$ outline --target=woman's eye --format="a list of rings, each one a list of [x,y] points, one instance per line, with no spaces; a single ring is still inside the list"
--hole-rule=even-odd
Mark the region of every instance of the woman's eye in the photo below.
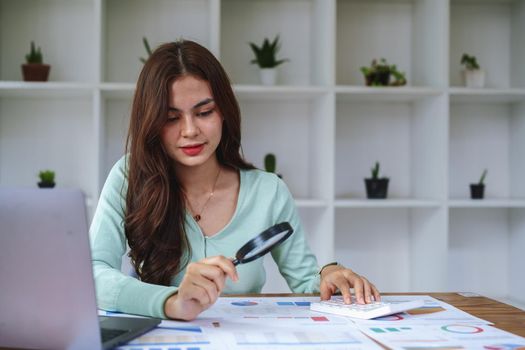
[[[179,117],[175,115],[168,115],[167,121],[170,122],[174,122],[180,119],[179,118]]]
[[[214,110],[213,109],[209,109],[211,110],[202,111],[198,113],[197,112],[197,116],[201,116],[203,117],[208,116],[213,113]]]

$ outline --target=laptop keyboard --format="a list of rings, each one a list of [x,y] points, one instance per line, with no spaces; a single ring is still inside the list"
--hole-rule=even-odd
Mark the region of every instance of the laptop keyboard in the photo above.
[[[123,334],[129,332],[126,330],[102,328],[101,327],[101,332],[102,342],[105,342],[113,339]]]

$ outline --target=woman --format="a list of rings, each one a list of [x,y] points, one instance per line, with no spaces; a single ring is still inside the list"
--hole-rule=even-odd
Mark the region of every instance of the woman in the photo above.
[[[295,232],[282,244],[272,251],[272,256],[293,292],[321,292],[321,299],[328,299],[339,288],[346,301],[350,301],[352,286],[359,303],[369,302],[380,297],[376,288],[363,277],[337,264],[330,264],[319,271],[316,260],[306,243],[294,202],[286,186],[277,176],[256,169],[241,157],[240,111],[228,78],[221,65],[207,49],[190,40],[161,45],[151,56],[145,64],[138,80],[132,108],[127,145],[128,155],[117,162],[111,171],[103,189],[90,231],[98,304],[103,309],[166,318],[190,320],[214,303],[221,293],[259,293],[265,282],[263,259],[235,267],[230,259],[243,244],[265,229],[279,222],[289,221]],[[126,250],[126,242],[130,248],[130,257],[139,279],[120,273],[121,259]]]

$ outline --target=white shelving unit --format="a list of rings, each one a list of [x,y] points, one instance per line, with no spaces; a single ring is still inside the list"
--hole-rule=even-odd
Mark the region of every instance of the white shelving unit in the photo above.
[[[472,291],[492,297],[525,304],[525,181],[525,40],[525,0],[291,0],[0,0],[0,186],[35,186],[38,169],[54,168],[59,187],[79,187],[86,193],[91,216],[104,180],[112,165],[123,153],[134,83],[142,66],[138,58],[145,55],[141,37],[147,36],[152,46],[182,37],[198,41],[218,56],[232,79],[243,113],[243,150],[248,159],[261,167],[264,153],[277,153],[278,169],[294,195],[311,245],[321,263],[337,260],[372,279],[382,291]],[[279,34],[283,45],[279,56],[291,59],[279,68],[278,86],[260,87],[249,44]],[[359,68],[382,56],[405,72],[410,85],[398,88],[365,88]],[[52,64],[50,83],[22,83],[20,65],[32,39],[43,49],[45,62]],[[485,89],[462,88],[459,60],[463,52],[476,55],[487,76]],[[366,200],[363,180],[376,160],[381,162],[381,172],[391,178],[388,200]],[[469,200],[468,184],[477,181],[483,169],[488,168],[486,200]],[[270,262],[266,291],[286,291],[286,286]]]

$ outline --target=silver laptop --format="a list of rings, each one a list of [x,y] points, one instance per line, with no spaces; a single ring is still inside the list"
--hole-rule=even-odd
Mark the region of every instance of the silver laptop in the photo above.
[[[80,190],[56,189],[12,189],[0,188],[0,347],[44,348],[49,349],[108,349],[124,343],[155,327],[161,321],[156,319],[111,317],[98,316],[92,270],[84,197]]]

